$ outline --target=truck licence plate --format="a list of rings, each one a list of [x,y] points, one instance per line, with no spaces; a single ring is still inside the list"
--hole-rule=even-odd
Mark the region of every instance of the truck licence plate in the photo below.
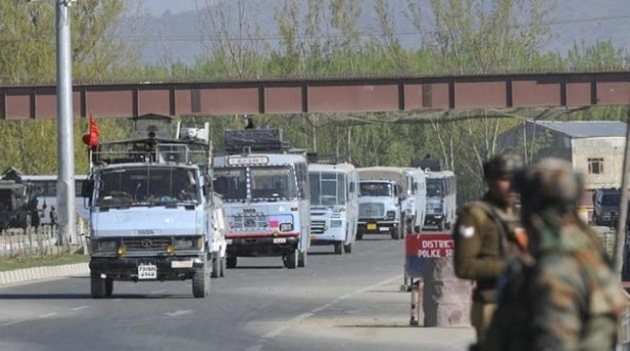
[[[367,226],[367,230],[376,230],[377,228],[377,227],[376,223],[368,223]]]
[[[149,264],[142,264],[138,266],[138,279],[142,280],[153,279],[157,279],[157,266]]]

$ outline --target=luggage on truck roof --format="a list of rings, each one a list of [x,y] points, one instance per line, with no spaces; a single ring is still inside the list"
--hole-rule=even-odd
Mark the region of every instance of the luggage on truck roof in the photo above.
[[[413,160],[411,166],[415,168],[419,168],[427,172],[427,170],[436,172],[443,171],[444,169],[442,161],[439,159],[433,158],[427,154],[424,159],[420,160]]]
[[[245,150],[249,150],[251,152],[287,152],[290,148],[290,144],[286,141],[283,140],[282,129],[246,129],[242,130],[224,130],[224,148],[226,152],[232,154],[237,153],[241,153]]]

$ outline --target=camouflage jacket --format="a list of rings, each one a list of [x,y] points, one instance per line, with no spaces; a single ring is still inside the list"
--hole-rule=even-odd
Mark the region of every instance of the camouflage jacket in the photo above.
[[[581,351],[612,350],[616,340],[618,317],[628,303],[613,273],[597,236],[578,219],[563,221],[553,215],[543,214],[534,219],[529,235],[537,238],[537,246],[531,250],[532,260],[520,259],[508,265],[500,297],[499,306],[494,316],[482,350],[487,351],[550,351],[577,350]]]

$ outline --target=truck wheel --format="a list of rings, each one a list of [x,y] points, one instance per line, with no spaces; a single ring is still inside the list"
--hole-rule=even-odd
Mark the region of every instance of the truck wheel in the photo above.
[[[237,264],[237,256],[228,255],[226,258],[226,264],[228,269],[231,269],[236,268]]]
[[[107,297],[111,297],[113,293],[114,285],[114,281],[111,279],[105,279],[105,296]]]
[[[194,272],[192,286],[192,293],[195,298],[204,298],[209,295],[210,285],[210,280],[208,276],[207,267],[207,261],[205,261],[202,267],[196,268],[195,267]]]
[[[363,238],[363,232],[362,232],[358,230],[357,229],[356,240],[362,240]]]
[[[220,275],[220,267],[219,256],[218,258],[215,254],[212,259],[212,268],[211,277],[214,278],[218,278]]]
[[[343,243],[341,242],[336,242],[334,245],[334,253],[337,255],[342,255],[343,253]]]
[[[297,267],[298,263],[298,257],[297,250],[292,250],[291,252],[287,253],[283,256],[283,261],[286,268],[290,269],[294,269]]]
[[[220,259],[220,277],[225,277],[226,263],[226,259],[227,258],[223,257],[221,258]]]
[[[353,252],[352,251],[353,244],[351,243],[344,245],[344,252],[349,254]]]
[[[305,267],[307,266],[308,252],[306,251],[299,253],[298,262],[298,267]]]
[[[100,299],[106,296],[106,280],[101,278],[99,273],[94,272],[90,272],[90,279],[91,297],[94,299]]]
[[[393,228],[391,232],[391,238],[394,240],[399,240],[401,237],[401,233],[402,229],[399,227],[395,228]]]

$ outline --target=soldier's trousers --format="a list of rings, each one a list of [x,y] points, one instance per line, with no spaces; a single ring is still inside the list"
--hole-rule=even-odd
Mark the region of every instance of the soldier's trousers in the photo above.
[[[477,337],[477,341],[480,345],[485,337],[486,333],[491,321],[493,315],[498,305],[494,303],[486,303],[478,302],[474,301],[471,310],[471,325],[475,328]]]

